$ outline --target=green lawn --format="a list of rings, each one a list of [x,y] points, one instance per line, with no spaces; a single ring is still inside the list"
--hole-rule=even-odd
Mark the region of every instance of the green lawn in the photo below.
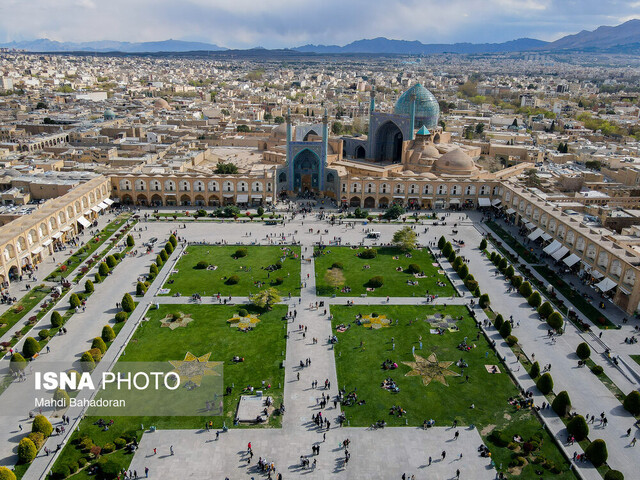
[[[288,309],[285,305],[276,305],[272,311],[263,313],[249,307],[249,313],[258,314],[260,321],[252,332],[243,333],[228,325],[227,320],[235,315],[239,309],[235,306],[201,305],[160,305],[160,309],[148,311],[149,321],[143,322],[133,335],[120,361],[133,362],[167,362],[171,360],[183,360],[187,351],[199,356],[212,352],[210,361],[224,361],[224,387],[235,385],[231,394],[224,397],[224,415],[211,417],[114,417],[115,424],[106,432],[94,424],[100,417],[87,416],[80,424],[80,431],[73,434],[72,441],[83,435],[89,435],[96,445],[102,446],[126,433],[140,437],[142,433],[141,424],[147,429],[151,424],[160,429],[203,429],[207,420],[212,420],[215,429],[220,429],[225,421],[228,427],[234,428],[233,422],[242,388],[248,384],[260,388],[263,380],[272,385],[271,389],[264,393],[274,397],[274,405],[279,405],[283,397],[284,381],[284,370],[281,366],[286,345],[283,317]],[[178,311],[192,316],[193,320],[184,327],[173,329],[162,327],[160,320],[168,314]],[[64,449],[56,465],[75,461],[86,456],[72,444]],[[117,450],[114,454],[124,468],[128,467],[132,456]],[[281,417],[272,415],[268,427],[277,427],[281,426]],[[71,478],[78,479],[95,478],[81,472]],[[241,363],[234,363],[230,360],[236,355],[244,357],[245,361]]]
[[[330,246],[322,250],[316,249],[315,266],[317,291],[318,295],[357,296],[365,293],[370,296],[387,296],[398,297],[423,296],[427,293],[448,297],[455,295],[455,291],[445,274],[438,273],[438,267],[433,265],[436,261],[427,249],[417,249],[411,252],[411,258],[407,258],[400,250],[392,247],[377,248],[377,257],[372,259],[365,259],[357,256],[365,248],[338,247]],[[367,283],[373,276],[383,276],[383,286],[372,291],[367,291]],[[417,279],[414,275],[404,271],[411,264],[417,264],[426,277]],[[335,269],[329,270],[335,262],[343,265],[343,270]],[[415,286],[407,284],[408,280],[419,282]],[[342,292],[343,287],[350,287],[351,292]],[[436,281],[444,282],[445,286],[437,286]],[[337,278],[332,278],[332,274],[337,274]],[[367,264],[371,268],[364,268]],[[396,271],[399,266],[402,270]]]
[[[170,294],[190,295],[197,293],[210,296],[219,293],[223,295],[245,296],[270,286],[274,286],[284,295],[290,293],[297,295],[300,288],[300,247],[266,246],[236,246],[192,245],[187,248],[186,253],[178,262],[176,266],[178,273],[171,275],[164,288],[170,289]],[[286,254],[286,258],[282,263],[282,268],[269,273],[265,268],[278,262]],[[217,266],[217,270],[198,269],[194,268],[201,261]],[[239,248],[246,248],[248,255],[235,260],[234,255]],[[234,275],[239,276],[239,282],[234,285],[227,284],[227,279]],[[277,285],[277,278],[282,278],[282,284]],[[255,282],[262,282],[263,286],[258,286]]]
[[[630,356],[636,363],[640,364],[640,355],[630,355]]]
[[[38,287],[34,287],[24,295],[24,297],[10,307],[5,313],[0,316],[0,337],[8,331],[20,320],[36,306],[40,304],[45,297],[49,294],[51,289],[47,287],[42,288]]]
[[[359,401],[365,400],[365,405],[344,406],[343,410],[351,426],[367,427],[380,418],[392,426],[419,426],[426,419],[434,419],[437,426],[449,426],[455,418],[462,426],[475,425],[492,451],[493,458],[497,465],[503,464],[506,470],[514,452],[508,448],[495,446],[489,438],[491,430],[498,429],[504,431],[510,438],[517,433],[526,440],[538,431],[543,439],[542,448],[534,454],[542,455],[560,467],[564,474],[552,475],[545,469],[545,474],[558,478],[575,478],[568,470],[568,465],[544,428],[530,410],[519,410],[508,404],[508,398],[518,396],[518,390],[482,334],[477,340],[478,331],[464,306],[391,306],[359,307],[333,306],[330,311],[334,316],[332,324],[339,342],[334,346],[339,389],[345,388],[347,392],[357,391]],[[401,362],[413,362],[412,346],[416,355],[426,358],[434,352],[439,362],[455,362],[447,368],[459,375],[462,371],[455,363],[462,358],[468,365],[463,374],[470,376],[468,383],[463,376],[446,376],[448,387],[434,380],[425,387],[421,376],[405,376],[413,369]],[[430,324],[423,319],[437,312],[448,314],[453,318],[464,317],[456,323],[461,331],[435,335],[430,333]],[[370,314],[387,315],[392,325],[375,330],[355,324],[355,314]],[[400,390],[397,394],[380,387],[386,377],[393,378]],[[520,478],[540,478],[534,471],[538,466],[526,465]],[[388,414],[394,404],[403,407],[408,413],[401,418]],[[475,348],[468,352],[461,351],[456,347],[466,338]],[[399,368],[393,370],[382,370],[382,363],[387,359],[397,363]],[[485,365],[498,365],[502,373],[493,375],[487,372]],[[344,333],[336,332],[335,327],[343,323],[352,327]],[[422,336],[423,350],[419,349],[419,337]]]

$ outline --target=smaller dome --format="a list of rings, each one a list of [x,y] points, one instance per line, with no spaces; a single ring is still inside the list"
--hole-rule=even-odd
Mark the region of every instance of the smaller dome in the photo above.
[[[272,129],[270,133],[271,138],[276,139],[282,140],[286,140],[287,127],[285,123],[283,123]]]
[[[153,105],[155,110],[170,110],[171,108],[169,104],[165,99],[161,98],[158,98],[154,100],[154,104]]]
[[[437,173],[459,175],[469,174],[478,169],[477,168],[473,160],[464,152],[459,147],[451,150],[437,159],[434,163],[434,168]]]
[[[110,109],[106,109],[104,112],[103,117],[106,120],[111,120],[116,118],[116,114]]]

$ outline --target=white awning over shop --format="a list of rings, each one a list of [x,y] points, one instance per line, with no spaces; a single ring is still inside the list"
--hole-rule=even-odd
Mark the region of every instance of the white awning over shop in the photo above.
[[[491,203],[491,205],[495,207],[501,204],[501,199],[494,199]]]
[[[45,247],[49,246],[53,241],[52,239],[47,239],[49,240],[44,241],[42,245]]]
[[[77,219],[77,222],[85,228],[87,228],[91,226],[91,224],[88,220],[83,217],[81,217]]]
[[[108,198],[104,200],[104,203],[108,205],[109,206],[110,206],[115,202],[109,198]]]
[[[556,240],[555,240],[547,246],[542,250],[546,253],[550,255],[557,250],[562,246],[561,243]]]
[[[101,211],[101,208],[97,206],[95,206],[91,208],[92,211],[98,213]]]
[[[108,206],[105,202],[102,202],[97,205],[97,206],[103,210],[109,207]]]
[[[552,235],[551,235],[547,233],[543,233],[542,235],[542,239],[545,241],[547,241],[551,239],[552,239]]]
[[[395,195],[397,196],[393,196],[393,198],[398,199],[403,199],[405,198],[404,195]]]
[[[562,259],[569,251],[568,247],[563,246],[557,250],[553,253],[550,255],[557,261],[558,261]]]
[[[91,210],[88,210],[84,212],[83,215],[88,216],[89,216],[93,213],[92,212]]]
[[[449,200],[449,204],[460,204],[460,200],[456,198],[454,198]]]
[[[531,222],[527,222],[526,224],[525,222],[525,227],[530,230],[531,230],[537,227],[536,226],[535,224]]]
[[[487,207],[491,205],[490,199],[485,197],[482,197],[478,198],[478,206],[483,207]]]
[[[42,247],[38,247],[31,252],[33,256],[34,255],[37,255],[43,251],[44,249],[44,247],[40,246]]]
[[[253,199],[262,199],[262,195],[258,194],[252,194],[251,197]]]
[[[72,229],[71,228],[70,226],[66,226],[61,229],[62,232],[66,232]]]
[[[226,198],[232,198],[235,196],[232,194],[223,194],[223,197]]]
[[[618,290],[626,295],[630,295],[631,293],[630,291],[625,288],[619,286],[618,289]]]
[[[52,235],[53,240],[54,239],[57,239],[61,237],[62,237],[63,233],[64,232],[56,232],[56,233]]]
[[[528,235],[528,238],[531,240],[535,240],[538,238],[543,235],[544,231],[540,228],[536,228],[533,232]]]
[[[607,277],[604,278],[604,279],[597,284],[596,285],[597,288],[603,292],[607,292],[613,288],[617,285],[617,282],[616,282],[611,279]]]
[[[266,199],[267,202],[271,202],[273,201],[273,197],[270,196],[269,195]]]
[[[510,215],[511,214],[517,213],[515,212],[517,211],[512,208],[510,208],[506,210],[506,213]]]
[[[591,276],[599,280],[600,278],[601,280],[604,276],[605,275],[595,269],[592,269],[590,273]]]
[[[240,194],[238,195],[237,196],[237,202],[240,203],[244,203],[248,202],[248,194]]]
[[[571,254],[571,255],[563,260],[563,261],[567,266],[571,267],[580,261],[580,257],[579,257],[575,254]]]

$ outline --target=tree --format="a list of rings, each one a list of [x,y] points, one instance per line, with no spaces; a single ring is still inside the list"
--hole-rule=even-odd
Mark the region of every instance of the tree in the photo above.
[[[506,278],[512,278],[515,273],[515,270],[513,266],[511,265],[509,265],[505,271],[504,273]]]
[[[585,360],[590,357],[590,349],[589,345],[585,342],[582,342],[577,346],[576,353],[581,360]]]
[[[99,266],[98,272],[100,276],[104,278],[105,277],[109,274],[110,270],[108,266],[105,262],[101,262]]]
[[[71,308],[76,308],[81,306],[82,304],[77,294],[76,293],[72,293],[69,300]]]
[[[136,295],[139,296],[144,296],[147,290],[147,288],[144,283],[140,282],[137,282],[136,287]]]
[[[276,116],[274,119],[274,123],[280,125],[278,124],[283,124],[285,121],[284,117],[280,116]]]
[[[135,243],[134,239],[132,235],[128,235],[126,239],[126,243],[128,247],[132,247],[136,244]]]
[[[45,437],[49,437],[53,431],[53,427],[47,418],[43,415],[36,415],[32,424],[32,432],[37,432],[42,433]]]
[[[499,330],[500,335],[504,338],[507,338],[510,334],[511,336],[512,329],[511,324],[509,321],[505,321],[502,325]]]
[[[117,261],[115,257],[112,255],[108,255],[106,258],[106,262],[109,268],[112,269],[117,265]]]
[[[251,131],[249,126],[248,125],[240,124],[242,125],[237,125],[236,130],[237,132],[246,133],[250,132]]]
[[[511,279],[511,282],[514,287],[519,289],[522,284],[522,277],[518,275],[514,275]]]
[[[445,257],[449,257],[450,254],[454,251],[452,246],[450,242],[447,242],[442,249],[442,253]]]
[[[238,167],[234,164],[230,162],[219,162],[216,166],[215,170],[213,171],[217,174],[237,174],[238,172]]]
[[[164,265],[164,260],[163,260],[161,255],[159,253],[156,257],[155,262],[158,268],[162,267],[163,263]],[[160,252],[162,253],[164,250]],[[165,254],[166,256],[166,251]]]
[[[417,236],[414,230],[407,226],[402,228],[394,233],[392,242],[395,246],[399,248],[404,252],[408,252],[416,248]]]
[[[456,272],[461,268],[464,263],[464,261],[461,256],[456,256],[453,262],[452,261],[452,266]]]
[[[251,302],[256,306],[262,309],[272,310],[271,309],[273,305],[280,302],[281,298],[278,292],[275,288],[271,287],[258,292],[250,297]]]
[[[624,476],[622,472],[621,472],[617,470],[611,469],[606,472],[606,473],[604,477],[604,480],[624,480]]]
[[[152,263],[149,270],[151,275],[154,277],[157,276],[159,271],[157,265],[154,263]]]
[[[629,412],[635,416],[640,415],[640,392],[634,390],[628,394],[625,398],[623,402],[623,407]]]
[[[169,238],[168,242],[169,241],[172,244],[174,248],[177,246],[178,242],[176,236],[172,234]]]
[[[490,299],[488,294],[484,293],[486,294],[482,294],[479,298],[479,306],[484,309],[488,307],[490,303]]]
[[[552,403],[552,407],[555,412],[561,417],[566,416],[569,412],[571,408],[571,401],[569,396],[566,391],[561,391],[555,398]]]
[[[502,315],[501,314],[497,314],[494,320],[494,325],[497,330],[501,330],[500,329],[504,323],[504,320]]]
[[[562,316],[559,312],[555,311],[547,318],[547,322],[550,327],[557,331],[561,329],[563,326],[563,318]]]
[[[63,324],[63,320],[61,314],[57,311],[53,311],[51,315],[51,323],[52,327],[57,328],[61,327]]]
[[[526,298],[528,298],[532,293],[532,288],[529,282],[527,281],[526,281],[520,285],[519,290],[520,294]]]
[[[91,349],[96,348],[100,350],[103,355],[107,351],[107,347],[104,341],[101,337],[95,337],[92,342],[92,344]]]
[[[540,293],[538,291],[534,291],[528,298],[528,302],[530,306],[534,308],[538,308],[540,305],[542,300],[541,299]]]
[[[441,251],[442,250],[447,242],[446,243],[446,238],[443,236],[441,236],[438,241],[438,247]]]
[[[94,285],[92,281],[91,280],[87,280],[85,283],[85,293],[89,294],[94,292]]]
[[[546,300],[543,304],[538,307],[537,311],[541,318],[544,319],[548,318],[549,315],[554,312],[552,305],[547,301]]]
[[[2,466],[0,466],[0,480],[16,480],[16,476],[15,475],[9,468]]]
[[[508,265],[508,261],[504,258],[502,258],[499,263],[498,266],[499,271],[503,273],[506,271]]]
[[[87,351],[82,354],[80,361],[81,361],[81,367],[83,372],[90,372],[94,370],[95,368],[95,362],[93,357],[90,352]]]
[[[475,133],[479,135],[482,135],[484,131],[484,124],[482,123],[477,123],[475,126]]]
[[[168,241],[165,245],[164,249],[168,255],[171,255],[173,253],[174,249],[173,245],[169,242]]]
[[[588,445],[585,452],[588,458],[591,462],[596,468],[607,462],[608,456],[607,446],[605,441],[601,439],[595,439],[592,443]]]
[[[464,281],[469,274],[469,270],[467,265],[465,264],[463,265],[462,265],[458,272],[459,278]]]
[[[16,352],[12,354],[9,365],[12,372],[19,372],[25,369],[27,365],[26,360],[20,353]]]
[[[589,432],[589,428],[587,423],[584,417],[580,415],[577,415],[571,418],[567,424],[567,430],[569,434],[574,436],[577,441],[581,441],[587,438]]]
[[[541,392],[545,395],[550,394],[553,389],[553,380],[550,373],[545,373],[537,380],[536,385]]]
[[[406,270],[407,273],[412,274],[416,274],[421,272],[421,269],[419,265],[414,263],[410,264],[409,264]]]
[[[537,361],[533,363],[530,370],[530,375],[532,379],[536,379],[540,374],[540,367],[538,362]]]
[[[161,250],[159,255],[162,260],[162,262],[166,262],[168,260],[169,256],[166,251],[167,250],[163,250],[165,249]]]
[[[133,299],[129,293],[126,293],[123,297],[121,304],[122,310],[128,313],[132,312],[135,308],[135,303]]]
[[[67,392],[64,390],[58,388],[55,392],[53,397],[56,402],[58,402],[62,401],[62,405],[60,405],[64,408],[68,406],[69,406],[70,398]]]
[[[335,135],[341,135],[343,132],[343,124],[339,121],[334,121],[332,125],[332,133]]]
[[[18,459],[20,464],[26,464],[32,462],[35,458],[37,454],[37,450],[35,445],[31,439],[25,437],[19,442],[18,449]]]
[[[40,351],[41,348],[40,345],[36,339],[32,337],[27,337],[23,345],[22,353],[25,358],[31,358]]]
[[[405,209],[400,205],[398,204],[394,204],[386,210],[383,215],[383,218],[387,220],[394,220],[398,218],[405,213]]]
[[[479,245],[480,250],[485,250],[487,247],[487,243],[486,239],[483,238],[480,243],[480,247]]]

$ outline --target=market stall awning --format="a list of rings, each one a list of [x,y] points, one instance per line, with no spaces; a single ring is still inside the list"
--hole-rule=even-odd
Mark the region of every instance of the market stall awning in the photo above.
[[[232,194],[223,194],[223,197],[226,198],[232,198],[235,196]]]
[[[45,240],[42,244],[45,248],[46,247],[52,243],[54,241],[51,239],[47,239],[49,240]]]
[[[546,253],[550,255],[561,247],[562,245],[559,241],[555,240],[553,240],[553,242],[546,246],[543,250]]]
[[[544,241],[548,241],[548,240],[552,239],[552,235],[549,234],[545,232],[545,233],[542,234],[542,238]]]
[[[266,200],[267,202],[271,202],[273,201],[273,197],[269,196],[267,198],[266,196]]]
[[[568,247],[562,246],[560,248],[551,254],[551,255],[556,261],[560,261],[569,251]]]
[[[109,206],[110,206],[115,202],[109,198],[108,198],[104,200],[104,203],[108,205]]]
[[[535,224],[531,222],[527,222],[526,224],[525,222],[525,227],[530,230],[532,230],[537,227],[536,226]]]
[[[45,248],[41,246],[39,247],[38,247],[31,252],[33,256],[34,255],[37,255],[43,251],[44,249]]]
[[[595,285],[597,288],[603,292],[607,292],[613,288],[617,285],[617,282],[607,277],[606,277],[601,281]]]
[[[253,199],[262,199],[262,195],[258,194],[252,194],[251,197]]]
[[[77,219],[77,221],[78,223],[85,228],[87,228],[91,226],[91,224],[88,220],[83,217],[81,217]]]
[[[506,213],[510,215],[511,214],[517,213],[515,212],[517,211],[512,208],[510,208],[506,210]]]
[[[52,235],[53,240],[54,239],[57,239],[61,237],[62,237],[63,233],[64,232],[56,232],[56,233]]]
[[[70,226],[66,226],[61,229],[62,232],[66,232],[72,229],[71,228]]]
[[[501,199],[494,199],[491,203],[491,205],[495,207],[501,204]]]
[[[490,199],[485,197],[480,197],[482,198],[478,198],[478,206],[483,207],[487,207],[491,205]]]
[[[563,260],[563,261],[567,266],[571,267],[580,261],[580,257],[579,257],[575,254],[571,254],[571,255]]]
[[[449,200],[449,204],[460,204],[460,200],[456,198],[454,198]]]
[[[540,228],[536,228],[533,232],[528,235],[528,238],[531,240],[535,240],[544,234],[544,231]]]
[[[603,278],[604,276],[605,275],[595,269],[592,269],[590,273],[591,276],[599,280]]]
[[[97,206],[103,210],[107,208],[108,208],[108,204],[107,204],[104,202],[100,202]]]
[[[98,213],[101,211],[101,208],[97,207],[99,206],[95,206],[91,208],[92,211]]]
[[[237,196],[237,202],[240,203],[244,203],[248,202],[248,198],[249,198],[248,194],[240,194],[238,195]]]
[[[628,289],[619,286],[618,289],[618,290],[626,295],[630,295],[631,293]]]

